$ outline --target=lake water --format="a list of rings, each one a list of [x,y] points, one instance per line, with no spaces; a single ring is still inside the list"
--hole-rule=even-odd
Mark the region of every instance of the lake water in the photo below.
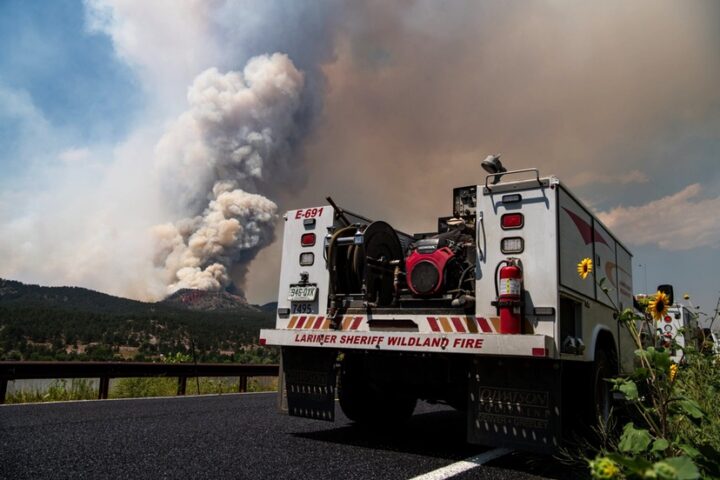
[[[8,382],[7,393],[10,394],[20,391],[33,391],[37,390],[46,391],[57,379],[28,379],[26,380],[12,380]],[[85,379],[95,388],[99,388],[99,379]],[[70,386],[72,379],[65,379],[68,386]]]

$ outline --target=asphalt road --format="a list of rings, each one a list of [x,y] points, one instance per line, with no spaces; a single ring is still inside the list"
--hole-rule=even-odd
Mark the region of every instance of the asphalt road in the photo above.
[[[276,409],[276,395],[268,393],[194,397],[74,402],[47,404],[10,405],[0,406],[0,479],[72,478],[77,479],[123,478],[134,479],[152,478],[331,479],[406,479],[432,471],[491,449],[464,443],[464,416],[445,407],[420,404],[408,426],[396,432],[373,434],[354,427],[337,408],[337,422],[331,423],[295,418],[279,414]],[[509,454],[452,478],[465,479],[499,479],[578,478],[577,472],[571,472],[548,457],[536,457],[525,454]]]

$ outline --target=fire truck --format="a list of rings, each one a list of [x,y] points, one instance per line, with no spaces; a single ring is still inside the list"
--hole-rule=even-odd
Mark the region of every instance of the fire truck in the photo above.
[[[672,360],[676,363],[682,363],[684,359],[684,349],[688,347],[702,348],[704,337],[698,323],[698,315],[694,313],[686,306],[679,304],[673,304],[668,310],[661,320],[657,322],[655,336],[658,340],[658,346],[666,348],[670,350]]]
[[[467,442],[552,453],[574,427],[608,416],[612,401],[611,385],[603,379],[632,370],[634,345],[626,329],[616,319],[615,310],[633,306],[630,252],[556,176],[541,176],[537,168],[507,171],[497,156],[490,156],[481,164],[488,173],[482,184],[453,188],[447,216],[438,219],[437,231],[409,234],[397,230],[383,220],[373,220],[338,207],[329,197],[326,205],[286,212],[276,327],[260,331],[260,344],[280,346],[282,359],[281,405],[292,416],[334,421],[337,398],[346,417],[372,429],[398,425],[411,416],[418,400],[445,403],[467,414]],[[591,258],[593,267],[585,279],[578,274],[578,263]],[[603,277],[607,294],[598,284]]]

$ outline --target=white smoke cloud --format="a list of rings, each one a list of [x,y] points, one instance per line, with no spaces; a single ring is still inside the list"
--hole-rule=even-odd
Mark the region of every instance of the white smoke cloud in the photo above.
[[[296,118],[304,82],[303,76],[285,54],[258,56],[250,60],[243,71],[222,74],[213,68],[198,75],[188,93],[189,109],[181,115],[156,146],[156,166],[166,200],[182,213],[199,214],[154,229],[160,246],[154,262],[164,270],[163,274],[169,293],[181,288],[219,289],[230,284],[229,267],[238,262],[249,262],[258,250],[272,241],[277,207],[274,202],[256,193],[269,178],[280,182],[292,169],[292,149],[290,143],[297,135],[299,127]]]
[[[187,91],[187,109],[159,135],[151,128],[141,129],[112,152],[113,161],[102,163],[93,158],[94,148],[76,147],[59,152],[57,176],[49,191],[35,190],[24,199],[8,201],[8,205],[26,204],[30,212],[13,220],[1,218],[7,235],[0,241],[1,275],[22,280],[90,286],[109,292],[147,300],[158,299],[181,288],[221,289],[235,282],[242,286],[245,270],[232,267],[250,262],[259,250],[272,241],[277,205],[263,195],[267,182],[285,179],[294,172],[292,143],[298,140],[304,76],[284,53],[253,57],[242,72],[221,73],[213,68],[200,73]],[[0,202],[0,217],[13,216],[5,202]]]
[[[713,213],[720,210],[720,197],[698,198],[703,190],[699,184],[691,184],[679,192],[658,199],[641,206],[627,207],[618,207],[606,212],[599,212],[598,217],[614,231],[623,233],[623,238],[636,245],[649,245],[654,244],[665,250],[677,251],[688,250],[699,247],[720,247],[720,218]]]
[[[178,107],[177,99],[183,94],[188,85],[197,74],[209,67],[222,63],[222,57],[228,53],[216,42],[211,30],[210,17],[217,3],[200,0],[175,1],[171,0],[154,0],[150,2],[134,0],[85,0],[86,22],[89,31],[108,35],[112,40],[117,56],[133,69],[140,78],[143,88],[148,91],[154,109],[159,107],[171,110]]]
[[[271,205],[253,197],[247,215],[223,210],[220,199],[234,192],[262,196],[289,207],[318,204],[320,191],[337,195],[339,201],[405,229],[426,228],[412,224],[446,214],[447,192],[461,178],[483,180],[476,163],[490,151],[502,151],[512,167],[537,166],[592,189],[623,180],[646,193],[652,184],[668,192],[666,172],[678,139],[699,147],[683,157],[697,159],[705,147],[703,177],[711,176],[717,121],[717,27],[708,19],[717,18],[717,7],[710,4],[689,9],[672,2],[649,2],[625,8],[613,3],[569,5],[540,1],[521,7],[505,2],[467,2],[439,7],[431,2],[338,2],[202,0],[85,0],[89,30],[110,38],[118,56],[131,70],[145,96],[142,110],[134,112],[128,139],[100,139],[93,144],[63,140],[62,128],[44,119],[42,107],[21,95],[0,93],[3,117],[21,118],[19,159],[33,167],[22,186],[10,179],[0,191],[0,276],[48,284],[75,284],[135,298],[156,299],[185,284],[217,289],[231,282],[242,285],[248,261],[269,239],[266,216],[275,214]],[[277,285],[278,246],[263,250],[248,291],[269,302]],[[714,229],[704,227],[697,239],[678,231],[673,238],[709,245]],[[698,195],[683,201],[688,208],[715,208]],[[638,241],[659,242],[662,237],[628,229]],[[623,222],[636,207],[607,212]],[[322,105],[322,128],[306,134]],[[300,174],[307,169],[310,183],[304,191]],[[631,171],[625,176],[582,172],[614,172]],[[707,181],[695,174],[685,184]],[[263,54],[284,51],[286,58]],[[406,195],[422,186],[423,195]]]
[[[267,175],[287,175],[291,170],[291,141],[297,136],[298,128],[296,116],[304,83],[303,76],[286,55],[276,54],[270,56],[259,56],[250,60],[243,72],[220,73],[214,68],[201,73],[195,80],[188,93],[189,109],[181,115],[159,142],[156,148],[156,166],[160,176],[166,180],[164,187],[169,200],[178,205],[181,210],[205,208],[208,194],[217,180],[233,180],[242,188],[255,193]]]
[[[247,261],[253,257],[258,250],[272,240],[277,207],[275,203],[260,195],[247,193],[239,189],[230,190],[233,184],[219,182],[214,190],[215,197],[201,216],[179,221],[175,224],[161,224],[153,229],[158,249],[154,261],[165,270],[164,282],[168,284],[168,294],[182,288],[197,288],[205,290],[217,290],[228,285],[230,281],[228,267],[239,260]]]
[[[323,82],[319,64],[333,52],[326,18],[334,8],[315,9],[289,1],[260,4],[219,0],[201,1],[84,0],[88,33],[109,36],[118,58],[131,69],[145,98],[126,139],[84,144],[64,139],[61,128],[47,123],[29,97],[12,94],[12,120],[21,114],[29,133],[20,140],[25,163],[39,167],[26,182],[0,191],[0,276],[51,285],[77,285],[144,300],[156,300],[179,288],[221,289],[231,284],[243,288],[248,265],[262,247],[273,241],[277,207],[273,199],[278,192],[300,188],[303,182],[302,157],[296,153],[321,104]]]
[[[575,187],[579,187],[589,185],[618,185],[643,184],[649,182],[647,174],[639,170],[630,170],[632,171],[613,174],[602,172],[598,172],[584,171],[577,174],[570,178],[568,183]]]

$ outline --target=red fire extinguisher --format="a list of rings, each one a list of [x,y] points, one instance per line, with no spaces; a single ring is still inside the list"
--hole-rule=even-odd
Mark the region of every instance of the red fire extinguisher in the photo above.
[[[499,311],[500,321],[500,333],[507,334],[517,334],[521,333],[521,312],[522,278],[522,269],[519,259],[511,258],[502,261],[498,264],[499,272],[499,289],[497,280],[498,276],[496,272],[496,294],[498,299],[496,303]]]

